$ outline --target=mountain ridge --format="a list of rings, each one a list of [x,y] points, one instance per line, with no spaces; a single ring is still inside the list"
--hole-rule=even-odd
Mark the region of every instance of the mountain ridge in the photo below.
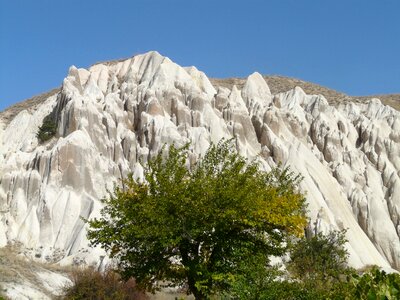
[[[399,111],[400,109],[400,94],[383,94],[360,96],[351,96],[346,94],[324,86],[297,78],[280,75],[262,75],[266,81],[271,90],[272,94],[276,94],[289,91],[297,86],[301,87],[307,94],[314,95],[322,95],[327,99],[330,104],[337,105],[344,101],[360,103],[375,98],[377,98],[381,100],[383,104],[388,105]],[[23,100],[22,100],[0,111],[0,119],[2,116],[6,123],[8,123],[19,112],[24,109],[32,109],[50,96],[55,94],[61,89],[58,87]],[[233,85],[235,85],[240,89],[245,84],[246,78],[236,77],[230,77],[226,78],[210,78],[210,82],[216,87],[220,86],[232,89]],[[120,59],[98,62],[91,66],[103,64],[107,66],[119,63],[130,58],[123,58],[125,59]]]

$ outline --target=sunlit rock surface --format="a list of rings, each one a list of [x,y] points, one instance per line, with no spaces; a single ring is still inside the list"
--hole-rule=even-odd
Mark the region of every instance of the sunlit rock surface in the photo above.
[[[142,176],[143,164],[166,143],[180,145],[190,142],[194,157],[205,152],[211,142],[217,142],[222,138],[237,137],[237,149],[248,158],[260,157],[266,170],[281,163],[304,176],[301,186],[307,197],[311,230],[326,232],[332,229],[347,229],[350,263],[355,267],[374,264],[387,268],[400,268],[400,113],[375,99],[363,104],[348,103],[331,107],[323,96],[306,94],[299,87],[273,96],[264,78],[258,73],[251,74],[241,89],[213,86],[205,74],[193,67],[183,68],[154,51],[122,61],[95,65],[86,70],[71,67],[59,93],[49,97],[32,112],[22,111],[9,122],[0,119],[0,247],[12,241],[19,241],[37,257],[47,261],[59,261],[63,264],[99,262],[104,254],[100,249],[89,249],[82,218],[97,216],[101,208],[100,200],[115,182],[131,173],[138,177]],[[51,140],[40,145],[36,135],[45,117],[51,114],[57,122],[57,135]]]

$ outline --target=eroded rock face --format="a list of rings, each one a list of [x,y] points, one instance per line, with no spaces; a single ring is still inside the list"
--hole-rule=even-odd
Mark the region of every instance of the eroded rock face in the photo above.
[[[19,241],[46,260],[60,260],[64,263],[91,263],[104,254],[98,249],[89,249],[85,234],[85,225],[81,218],[97,216],[101,207],[100,200],[114,182],[132,172],[137,177],[142,177],[143,165],[166,143],[180,145],[190,142],[194,157],[205,152],[211,142],[217,142],[222,138],[237,137],[237,147],[241,154],[251,158],[259,156],[266,170],[280,163],[303,175],[302,189],[307,195],[312,230],[323,231],[348,228],[350,263],[356,267],[372,264],[400,269],[400,113],[374,99],[365,104],[346,103],[337,107],[330,106],[323,96],[306,95],[299,87],[273,96],[261,75],[257,73],[250,75],[242,89],[213,86],[205,75],[193,67],[184,69],[154,51],[127,60],[105,65],[97,64],[87,70],[71,67],[60,92],[50,97],[34,112],[22,111],[7,125],[0,123],[0,247],[11,241]],[[57,136],[45,144],[39,144],[35,135],[45,116],[51,114],[57,122]]]

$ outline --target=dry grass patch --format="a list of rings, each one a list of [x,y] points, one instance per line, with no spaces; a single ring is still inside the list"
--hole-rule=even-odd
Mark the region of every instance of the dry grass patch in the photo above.
[[[66,277],[72,272],[72,268],[68,267],[63,267],[53,264],[47,264],[34,261],[25,256],[18,244],[14,245],[9,245],[0,249],[0,296],[2,290],[4,294],[4,286],[8,284],[24,284],[28,283],[37,289],[50,297],[53,296],[46,287],[43,281],[40,277],[39,273],[53,273],[60,274]]]
[[[352,102],[363,103],[373,98],[379,98],[383,104],[388,105],[399,111],[400,109],[400,94],[377,95],[371,96],[350,96],[344,93],[313,83],[294,78],[275,75],[265,75],[264,77],[270,89],[272,94],[276,94],[289,91],[297,86],[303,89],[306,94],[311,95],[323,95],[331,105],[335,106],[342,103]],[[210,81],[215,87],[224,87],[232,90],[233,85],[236,85],[238,89],[242,89],[246,81],[246,78],[231,78],[221,79],[211,78]]]
[[[60,88],[56,88],[46,92],[38,95],[23,101],[17,103],[5,109],[4,111],[0,112],[0,116],[5,122],[7,124],[20,112],[24,110],[27,110],[31,112],[36,110],[38,106],[39,105],[45,101],[50,97],[56,94],[60,91]]]
[[[63,295],[59,299],[72,300],[88,299],[109,300],[144,300],[148,299],[145,293],[138,289],[134,280],[123,281],[119,275],[111,269],[108,269],[103,272],[100,272],[90,267],[88,268],[82,268],[74,270],[71,277],[72,283],[63,288]]]

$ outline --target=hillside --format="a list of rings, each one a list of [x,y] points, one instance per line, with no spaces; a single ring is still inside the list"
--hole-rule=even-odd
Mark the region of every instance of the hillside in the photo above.
[[[32,97],[26,100],[17,103],[7,108],[1,112],[0,113],[0,117],[4,120],[6,124],[10,122],[19,112],[23,110],[27,110],[31,112],[35,111],[37,107],[51,96],[54,95],[60,91],[60,88],[56,88],[49,91]]]
[[[295,79],[254,73],[244,79],[211,79],[194,67],[182,67],[156,52],[149,52],[126,60],[94,65],[88,69],[71,67],[60,88],[13,106],[1,113],[0,132],[0,247],[17,242],[26,255],[32,254],[44,262],[56,262],[61,264],[98,265],[106,256],[102,249],[89,247],[83,220],[98,216],[102,205],[101,200],[117,181],[131,173],[137,178],[142,178],[148,159],[152,157],[166,144],[183,145],[190,142],[191,160],[203,155],[210,144],[225,139],[235,138],[237,151],[251,161],[257,157],[264,170],[280,165],[287,166],[304,178],[300,185],[301,191],[305,193],[308,205],[309,231],[326,233],[332,230],[347,229],[349,260],[351,266],[358,268],[376,264],[387,270],[400,269],[400,134],[400,112],[382,104],[379,100],[356,99],[320,86]],[[37,134],[45,118],[50,119],[58,128],[49,141],[40,141]],[[384,100],[397,102],[397,96],[388,96]]]

